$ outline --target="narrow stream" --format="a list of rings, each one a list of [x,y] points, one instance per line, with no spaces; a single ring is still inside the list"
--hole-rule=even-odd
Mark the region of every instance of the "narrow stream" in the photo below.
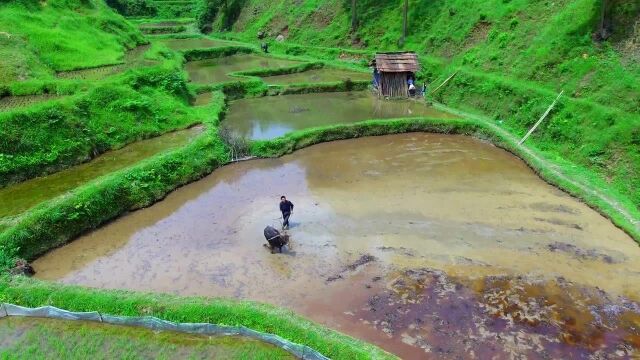
[[[269,139],[281,136],[292,131],[313,127],[337,124],[346,124],[371,119],[382,119],[406,117],[418,117],[455,118],[451,114],[440,111],[426,105],[422,102],[409,100],[397,100],[391,101],[378,98],[368,91],[352,92],[318,93],[241,99],[230,103],[230,109],[223,124],[241,135],[253,139]]]
[[[101,288],[128,289],[257,300],[284,306],[331,327],[377,344],[406,359],[441,358],[628,358],[638,354],[640,343],[640,249],[631,238],[587,206],[541,180],[524,163],[507,152],[469,137],[432,134],[403,134],[320,144],[281,158],[250,161],[226,166],[200,181],[181,188],[152,207],[129,214],[33,262],[38,278]],[[265,225],[279,226],[278,200],[283,193],[296,204],[290,231],[292,247],[282,254],[272,254],[263,247]]]
[[[17,215],[33,206],[62,194],[99,177],[119,170],[162,152],[178,148],[186,144],[202,131],[202,127],[194,127],[189,129],[169,133],[153,138],[136,142],[120,149],[108,152],[86,163],[46,176],[35,178],[0,189],[0,218]]]

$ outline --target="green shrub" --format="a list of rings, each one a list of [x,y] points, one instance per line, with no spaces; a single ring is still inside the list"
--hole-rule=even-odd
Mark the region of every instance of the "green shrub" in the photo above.
[[[141,16],[151,17],[156,15],[158,11],[157,7],[152,0],[106,0],[107,5],[108,5],[124,16]]]

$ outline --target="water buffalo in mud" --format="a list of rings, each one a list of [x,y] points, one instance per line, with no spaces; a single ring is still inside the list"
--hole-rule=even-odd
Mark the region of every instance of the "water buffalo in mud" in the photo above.
[[[289,243],[289,236],[285,233],[280,233],[278,230],[271,226],[267,226],[264,230],[264,235],[269,245],[267,246],[271,249],[272,253],[277,249],[282,253],[282,248]]]

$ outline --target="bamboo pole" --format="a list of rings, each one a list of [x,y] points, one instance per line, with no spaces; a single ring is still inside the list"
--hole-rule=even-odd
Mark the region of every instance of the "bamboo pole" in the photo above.
[[[436,92],[452,79],[459,71],[460,70],[457,70],[450,76],[441,84],[428,95],[432,95]]]
[[[553,102],[548,108],[546,111],[536,123],[528,132],[519,142],[518,145],[522,145],[527,139],[535,130],[548,115],[555,106],[558,101],[565,91],[563,89]]]

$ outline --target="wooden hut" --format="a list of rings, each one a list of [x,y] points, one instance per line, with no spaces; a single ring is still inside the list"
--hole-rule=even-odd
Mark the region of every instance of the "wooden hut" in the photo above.
[[[420,68],[417,56],[415,52],[394,52],[390,53],[376,53],[374,66],[379,74],[377,87],[379,95],[389,97],[409,97],[408,84],[408,79],[412,76],[415,80],[415,74]]]

